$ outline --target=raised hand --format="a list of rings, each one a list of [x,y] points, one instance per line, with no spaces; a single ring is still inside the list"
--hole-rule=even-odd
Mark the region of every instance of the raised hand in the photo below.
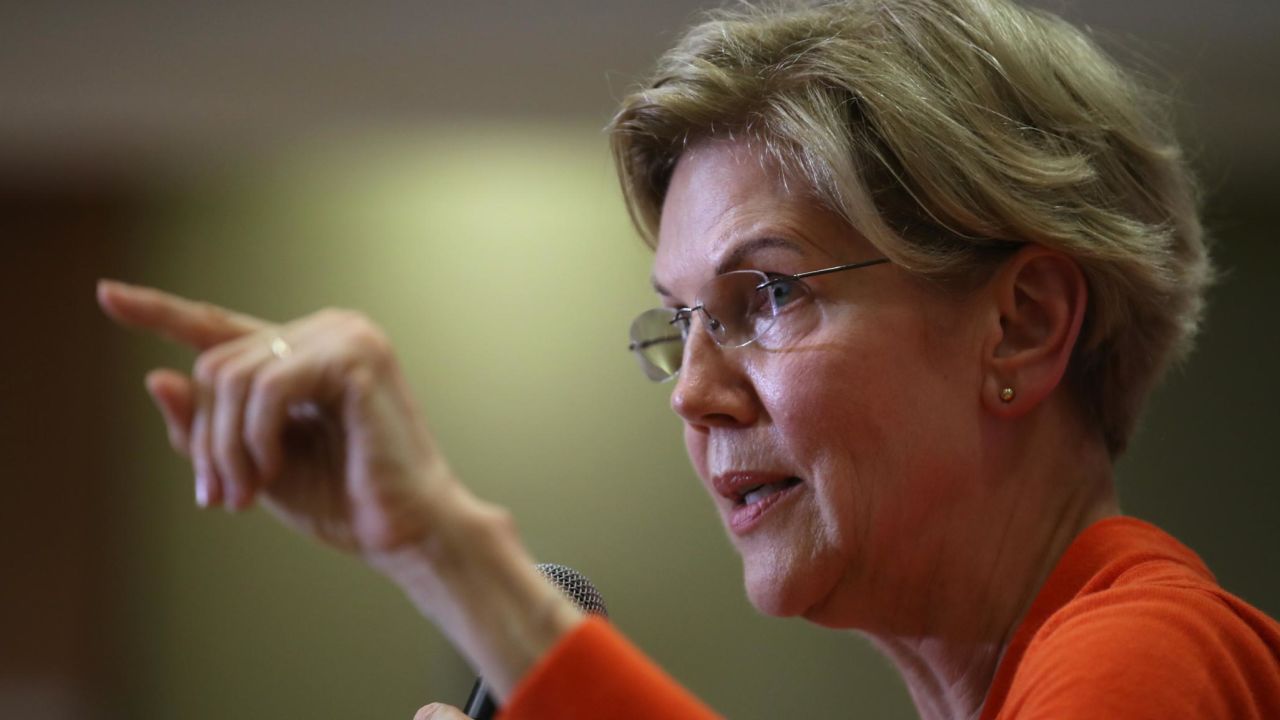
[[[433,502],[458,485],[417,412],[385,334],[363,315],[347,310],[326,310],[280,325],[151,289],[104,281],[99,285],[98,300],[108,315],[123,325],[149,330],[195,349],[199,353],[190,376],[167,368],[151,372],[146,383],[163,416],[174,448],[192,460],[196,477],[196,498],[202,506],[248,507],[258,498],[286,523],[342,549],[368,553],[388,552],[424,539],[434,514]]]
[[[246,507],[259,499],[288,524],[337,547],[356,552],[403,589],[424,615],[434,620],[501,699],[540,656],[584,617],[576,606],[537,572],[506,511],[474,498],[454,477],[415,407],[385,334],[364,316],[345,310],[326,310],[280,325],[155,290],[106,281],[98,286],[98,300],[107,314],[122,325],[148,330],[192,347],[198,354],[192,374],[165,369],[151,371],[146,383],[166,422],[172,445],[194,462],[197,502],[206,506]],[[436,705],[441,717],[456,716],[457,710]]]

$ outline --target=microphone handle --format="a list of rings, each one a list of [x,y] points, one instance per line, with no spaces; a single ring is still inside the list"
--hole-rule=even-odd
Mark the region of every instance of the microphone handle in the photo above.
[[[482,678],[477,678],[463,709],[466,715],[474,720],[492,720],[496,713],[497,707],[492,696]]]

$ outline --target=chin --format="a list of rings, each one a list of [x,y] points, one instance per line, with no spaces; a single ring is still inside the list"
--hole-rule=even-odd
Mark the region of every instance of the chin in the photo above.
[[[744,558],[744,584],[747,597],[751,604],[762,614],[774,617],[792,617],[805,615],[813,603],[810,590],[807,583],[799,582],[785,562],[772,562],[758,558],[754,559]]]

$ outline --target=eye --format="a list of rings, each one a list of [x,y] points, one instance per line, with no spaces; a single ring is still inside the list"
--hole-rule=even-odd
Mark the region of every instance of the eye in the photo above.
[[[769,284],[762,289],[768,295],[770,308],[775,313],[801,296],[800,282],[785,276],[771,276]]]

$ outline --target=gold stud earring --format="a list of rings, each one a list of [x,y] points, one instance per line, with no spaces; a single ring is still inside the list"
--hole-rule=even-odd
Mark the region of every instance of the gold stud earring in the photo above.
[[[1005,387],[1000,393],[1000,397],[1001,401],[1008,403],[1012,401],[1015,397],[1015,393],[1014,389],[1010,387]]]

